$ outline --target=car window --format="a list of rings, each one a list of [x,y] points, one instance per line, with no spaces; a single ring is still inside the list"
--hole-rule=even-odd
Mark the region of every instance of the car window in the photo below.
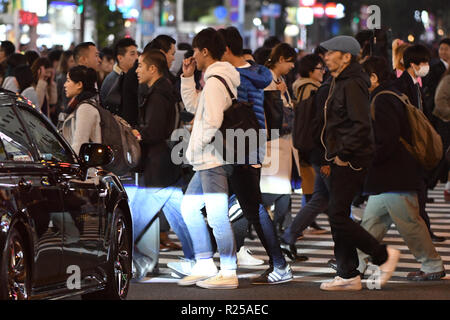
[[[18,106],[27,129],[35,142],[41,159],[51,161],[62,163],[75,163],[76,159],[71,150],[64,145],[61,140],[54,131],[49,128],[51,127],[30,110],[29,107]]]
[[[2,146],[6,154],[6,159],[11,161],[28,162],[32,162],[33,160],[32,151],[33,149],[27,137],[24,129],[18,119],[12,107],[4,106],[0,108],[0,138],[2,142]]]

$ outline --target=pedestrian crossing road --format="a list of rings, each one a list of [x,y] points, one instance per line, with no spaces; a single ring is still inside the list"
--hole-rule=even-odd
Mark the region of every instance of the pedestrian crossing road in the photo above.
[[[318,284],[335,276],[334,271],[327,266],[327,261],[334,258],[333,249],[334,244],[331,236],[328,218],[325,214],[320,214],[316,220],[319,226],[328,230],[326,234],[318,234],[305,233],[303,238],[296,243],[299,254],[308,256],[309,260],[305,262],[290,262],[295,282],[317,282]],[[443,259],[447,272],[446,280],[450,280],[450,202],[444,202],[443,192],[444,186],[440,185],[434,190],[429,192],[429,197],[434,199],[434,203],[426,203],[433,231],[438,235],[447,238],[446,242],[435,243],[436,249]],[[411,253],[393,225],[383,241],[387,244],[393,246],[401,251],[401,257],[396,271],[389,283],[408,283],[405,278],[408,272],[420,270],[420,266]],[[255,277],[268,268],[268,258],[259,240],[255,236],[255,240],[246,239],[245,246],[251,250],[253,257],[265,260],[265,265],[238,267],[238,275],[239,279]],[[174,283],[179,280],[172,277],[170,269],[166,267],[168,262],[177,261],[182,255],[182,251],[160,252],[159,265],[159,274],[142,279],[141,283]],[[292,204],[292,214],[296,214],[301,206],[301,195],[293,193]],[[179,243],[174,233],[169,236],[173,241]],[[218,254],[214,257],[219,266]]]

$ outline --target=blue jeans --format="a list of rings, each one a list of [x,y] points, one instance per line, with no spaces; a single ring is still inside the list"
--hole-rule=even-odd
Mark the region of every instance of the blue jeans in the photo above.
[[[297,214],[292,223],[285,231],[281,238],[288,244],[295,244],[296,240],[309,225],[316,219],[317,215],[327,211],[329,199],[329,178],[322,175],[318,166],[313,166],[316,173],[315,177],[314,192],[309,202],[304,206],[301,209]]]
[[[237,270],[236,255],[236,246],[233,231],[228,216],[228,188],[227,173],[224,166],[205,170],[197,171],[191,180],[187,189],[181,205],[181,211],[192,239],[196,259],[207,259],[213,257],[213,250],[210,237],[205,220],[200,210],[206,205],[207,216],[208,222],[213,231],[216,241],[220,258],[221,270]]]
[[[180,240],[185,258],[192,260],[194,259],[194,253],[192,241],[186,224],[181,213],[181,204],[183,197],[183,193],[180,187],[176,186],[172,186],[164,188],[154,188],[138,187],[131,201],[131,210],[133,218],[133,223],[134,233],[133,237],[134,243],[157,213],[162,209],[167,220],[170,226]],[[131,188],[127,186],[127,192]]]

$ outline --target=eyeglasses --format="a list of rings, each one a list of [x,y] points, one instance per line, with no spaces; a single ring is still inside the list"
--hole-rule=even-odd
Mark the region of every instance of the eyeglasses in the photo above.
[[[313,69],[318,70],[325,71],[326,70],[324,66],[320,67],[317,67]]]

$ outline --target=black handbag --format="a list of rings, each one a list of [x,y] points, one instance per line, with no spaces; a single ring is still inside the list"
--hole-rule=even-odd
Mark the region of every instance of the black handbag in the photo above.
[[[259,159],[252,159],[252,155],[256,157],[261,143],[259,140],[259,130],[261,129],[253,109],[253,104],[248,102],[238,101],[230,89],[226,81],[221,76],[214,75],[214,77],[220,80],[226,88],[232,100],[232,104],[228,109],[224,111],[224,116],[222,124],[219,130],[222,136],[223,140],[222,148],[216,146],[216,149],[221,155],[226,162],[234,164],[257,164]],[[254,134],[256,134],[256,144],[251,144],[249,139],[245,136],[244,140],[245,145],[244,148],[244,155],[239,154],[238,145],[239,139],[235,136],[231,139],[227,138],[227,129],[237,130],[241,129],[244,133],[250,130],[254,130]],[[241,159],[243,155],[245,159]]]
[[[278,138],[277,136],[273,137],[271,135],[271,130],[277,130],[281,131],[283,127],[284,109],[284,105],[281,96],[281,92],[278,90],[268,90],[264,92],[264,109],[267,127],[267,140],[272,140]]]

